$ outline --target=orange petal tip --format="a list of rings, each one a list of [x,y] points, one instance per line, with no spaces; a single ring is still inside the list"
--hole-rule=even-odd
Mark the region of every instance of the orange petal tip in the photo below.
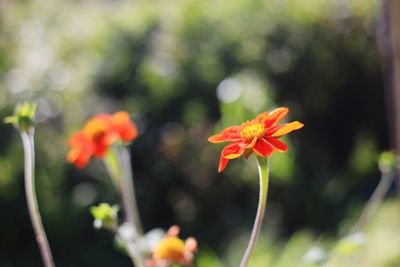
[[[287,134],[295,130],[301,129],[304,125],[304,124],[298,121],[294,121],[294,122],[289,123],[283,126],[274,133],[273,132],[272,137],[279,137]]]
[[[227,154],[229,155],[225,155],[224,158],[229,159],[234,159],[238,158],[243,154]]]

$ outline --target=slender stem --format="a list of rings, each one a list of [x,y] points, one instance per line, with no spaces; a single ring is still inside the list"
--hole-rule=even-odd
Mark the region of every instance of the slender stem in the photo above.
[[[120,239],[125,245],[125,247],[126,251],[131,259],[132,262],[135,267],[144,267],[146,266],[143,258],[141,254],[139,249],[134,240],[130,239],[127,239],[125,235],[121,234],[117,224],[107,228],[107,229],[114,233],[116,237]]]
[[[109,173],[116,188],[120,195],[124,212],[126,217],[126,220],[132,229],[135,238],[138,236],[138,231],[130,199],[129,194],[127,191],[124,172],[125,167],[121,160],[119,149],[114,146],[109,149],[108,156],[104,158],[104,162]]]
[[[124,242],[126,250],[126,251],[131,259],[132,262],[135,267],[146,267],[144,260],[140,252],[140,250],[136,244],[134,240],[131,239],[127,240],[125,236],[120,233],[118,228],[119,227],[115,226],[108,229],[111,231],[120,239]]]
[[[143,230],[138,210],[137,201],[136,201],[134,185],[133,175],[130,155],[126,147],[122,146],[117,147],[119,159],[121,166],[121,172],[122,176],[121,185],[121,193],[122,197],[126,203],[126,211],[128,216],[132,222],[136,230],[138,235],[143,235]]]
[[[121,175],[120,165],[118,159],[117,155],[114,149],[111,148],[107,153],[103,159],[103,162],[111,178],[113,184],[116,190],[120,193]]]
[[[371,217],[376,211],[379,206],[382,202],[389,189],[394,177],[393,173],[382,173],[382,176],[378,185],[368,201],[361,214],[357,222],[353,228],[352,230],[353,234],[355,232],[362,231],[362,230],[367,223],[371,218]]]
[[[146,266],[142,256],[138,248],[134,242],[132,241],[128,242],[126,242],[126,249],[135,267],[144,267]]]
[[[132,170],[129,153],[125,147],[117,145],[119,146],[112,146],[109,151],[110,154],[105,157],[104,162],[109,173],[112,178],[113,182],[120,194],[125,215],[128,223],[133,231],[134,237],[128,239],[118,234],[125,242],[127,251],[135,267],[145,267],[144,260],[135,242],[137,238],[143,235],[143,232],[137,207],[134,189]]]
[[[255,246],[257,238],[259,234],[262,225],[262,221],[265,211],[267,199],[268,186],[269,174],[269,162],[267,158],[257,157],[257,161],[259,174],[260,189],[259,196],[259,201],[257,210],[257,214],[255,220],[251,236],[247,248],[243,257],[240,264],[240,267],[246,267],[250,258],[252,252]]]
[[[388,0],[384,2],[388,9],[387,18],[389,24],[388,35],[389,40],[390,38],[391,62],[391,81],[392,99],[391,97],[393,117],[392,115],[393,123],[393,128],[391,132],[393,133],[395,150],[396,150],[396,154],[400,154],[400,96],[400,26],[400,16],[399,18],[400,10],[400,1],[394,0]],[[399,184],[400,184],[400,167],[396,165],[396,173]],[[398,195],[400,196],[400,186],[397,190]]]
[[[36,193],[35,186],[35,163],[34,140],[33,136],[34,134],[34,129],[30,128],[27,132],[22,130],[20,132],[23,144],[24,153],[25,185],[25,190],[27,201],[28,208],[31,220],[35,234],[36,240],[39,246],[41,254],[45,267],[53,267],[55,266],[53,258],[47,238],[43,226],[38,206]]]

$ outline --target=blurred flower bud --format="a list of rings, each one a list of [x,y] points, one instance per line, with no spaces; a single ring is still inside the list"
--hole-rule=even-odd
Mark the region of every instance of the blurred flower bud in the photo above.
[[[150,257],[146,262],[146,267],[171,267],[176,265],[181,266],[189,267],[193,266],[194,256],[197,251],[197,243],[196,238],[190,237],[185,240],[179,239],[180,228],[174,224],[167,232],[163,239],[154,247],[152,249]]]
[[[102,228],[113,230],[116,228],[117,224],[117,214],[120,208],[116,205],[111,206],[107,203],[102,203],[97,206],[91,206],[90,211],[95,220],[94,221],[94,226],[99,229]]]
[[[382,173],[387,174],[393,172],[396,162],[396,158],[395,154],[391,151],[385,151],[381,153],[379,157],[378,164],[379,168]]]
[[[29,131],[34,125],[34,118],[36,111],[37,104],[36,103],[32,103],[24,102],[25,103],[20,103],[16,105],[14,113],[14,115],[5,118],[4,121],[5,123],[9,123],[13,124],[16,128],[22,131]]]

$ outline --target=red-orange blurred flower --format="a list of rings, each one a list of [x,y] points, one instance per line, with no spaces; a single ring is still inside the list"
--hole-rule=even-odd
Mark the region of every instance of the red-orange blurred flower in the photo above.
[[[165,237],[160,241],[156,247],[152,250],[150,258],[146,262],[146,267],[168,267],[177,264],[187,267],[193,266],[194,254],[197,250],[197,241],[192,237],[190,237],[184,241],[178,237],[180,230],[179,226],[173,225],[168,231]]]
[[[88,138],[86,136],[83,131],[78,131],[73,135],[69,138],[68,143],[71,148],[67,156],[67,161],[75,164],[76,167],[81,168],[85,167],[90,159],[92,155],[93,148],[92,144]]]
[[[229,160],[237,158],[243,155],[248,158],[253,152],[259,156],[264,157],[269,157],[274,151],[283,152],[287,150],[286,144],[279,140],[280,137],[303,127],[303,124],[297,121],[292,122],[279,125],[276,124],[283,119],[288,114],[288,108],[282,107],[269,112],[265,112],[259,115],[254,119],[241,124],[240,126],[234,126],[226,128],[220,133],[212,136],[208,139],[210,143],[232,142],[223,149],[221,153],[218,172],[222,172],[228,164]]]
[[[68,142],[71,149],[67,156],[67,161],[68,161],[74,164],[79,168],[85,167],[92,156],[103,157],[107,151],[110,145],[116,142],[129,142],[133,140],[137,137],[137,128],[133,121],[131,121],[128,112],[120,111],[112,115],[108,114],[99,114],[91,118],[85,125],[82,130],[79,131],[70,137]]]

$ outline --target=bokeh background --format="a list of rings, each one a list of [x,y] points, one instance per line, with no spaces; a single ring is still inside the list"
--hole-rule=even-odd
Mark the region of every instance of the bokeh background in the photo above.
[[[207,143],[208,136],[232,124],[238,124],[260,113],[282,105],[290,108],[289,119],[302,121],[306,127],[284,139],[290,145],[287,153],[273,155],[269,202],[265,222],[251,266],[317,266],[319,256],[323,258],[351,228],[381,178],[376,159],[382,151],[390,148],[383,75],[376,43],[376,27],[382,14],[380,1],[366,0],[230,0],[138,0],[134,1],[112,0],[73,1],[61,0],[6,1],[0,2],[0,119],[10,115],[16,102],[26,100],[38,102],[36,138],[37,166],[37,186],[40,207],[57,266],[131,266],[130,259],[115,249],[111,233],[94,230],[89,207],[100,202],[119,203],[102,162],[94,160],[85,170],[78,170],[65,162],[68,136],[81,127],[88,118],[97,113],[127,110],[138,124],[140,136],[131,146],[139,209],[146,230],[180,224],[183,237],[194,235],[199,242],[200,250],[197,265],[201,267],[237,266],[246,245],[255,215],[258,198],[258,181],[254,158],[232,161],[224,173],[216,174],[220,147]],[[23,157],[20,139],[12,127],[0,123],[0,266],[41,266],[41,259],[32,233],[23,190]],[[343,257],[342,262],[329,266],[400,267],[400,202],[396,200],[393,185],[387,199],[367,226],[366,241],[358,251]],[[316,261],[308,262],[310,249]]]

